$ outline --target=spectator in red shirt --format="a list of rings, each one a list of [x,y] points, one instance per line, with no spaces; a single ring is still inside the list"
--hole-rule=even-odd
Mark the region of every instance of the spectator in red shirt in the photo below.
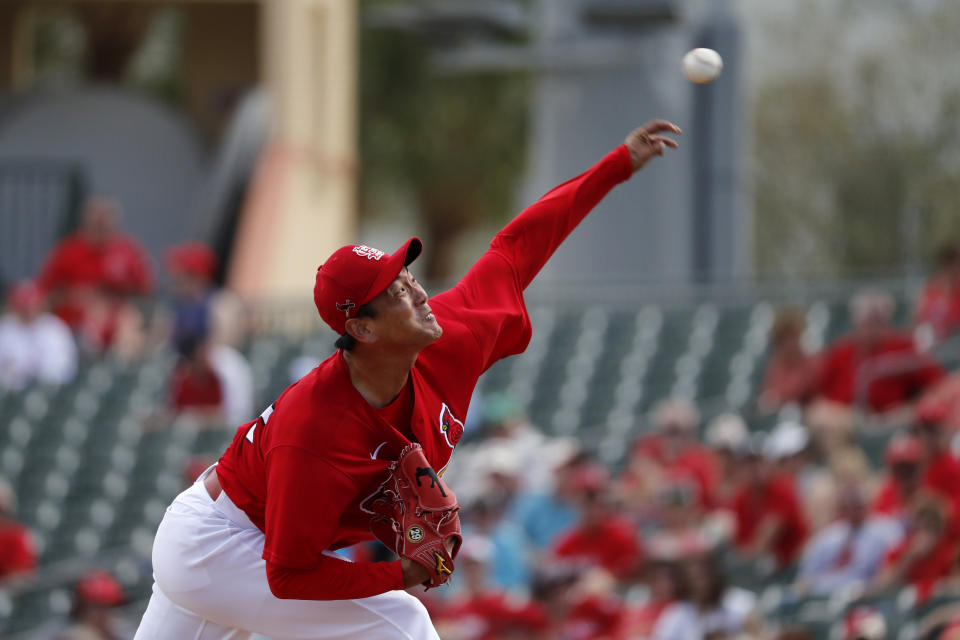
[[[871,587],[871,591],[882,592],[907,582],[916,588],[918,601],[922,602],[929,598],[938,581],[949,576],[957,560],[958,540],[950,534],[946,503],[941,499],[926,497],[915,505],[911,512],[910,525],[906,538],[888,554],[884,568]]]
[[[549,624],[548,630],[539,637],[545,640],[593,640],[613,637],[620,626],[624,612],[622,603],[613,592],[611,583],[594,572],[581,572],[578,568],[559,563],[541,565],[535,574],[531,588],[532,598]]]
[[[713,488],[713,508],[718,509],[729,509],[735,492],[740,482],[739,461],[737,452],[742,449],[749,439],[749,431],[745,421],[740,415],[733,413],[723,413],[710,420],[705,432],[705,441],[712,451],[718,464],[718,478]]]
[[[537,635],[548,628],[549,622],[541,609],[535,605],[512,598],[507,591],[492,588],[489,582],[488,568],[495,552],[492,542],[483,536],[475,535],[466,540],[458,556],[458,571],[462,572],[461,589],[442,607],[438,608],[434,618],[438,633],[448,640],[498,640],[511,637],[526,638]]]
[[[627,607],[621,620],[621,624],[614,637],[620,640],[652,637],[658,621],[663,613],[671,606],[688,598],[688,592],[686,578],[678,562],[654,560],[645,569],[645,581],[649,590],[649,597],[642,603]]]
[[[172,339],[174,346],[179,348],[183,341],[203,340],[211,331],[210,313],[214,293],[213,282],[217,267],[217,257],[209,247],[198,242],[187,242],[167,250],[166,265],[172,279],[173,287],[173,318]]]
[[[656,506],[658,514],[656,530],[646,537],[645,548],[651,557],[663,560],[676,560],[700,554],[712,548],[717,541],[706,525],[697,495],[697,488],[692,481],[678,479],[663,486],[658,494]]]
[[[818,395],[825,400],[845,406],[852,406],[862,401],[868,410],[878,413],[886,412],[906,405],[943,376],[943,371],[938,363],[917,351],[911,336],[892,328],[891,321],[895,302],[887,292],[867,290],[857,294],[851,304],[853,330],[833,343],[826,352],[818,387]]]
[[[942,246],[936,256],[936,270],[927,281],[917,303],[914,313],[914,322],[919,326],[929,327],[936,341],[941,341],[960,327],[960,249],[955,242]]]
[[[684,399],[669,399],[659,404],[653,414],[653,433],[638,440],[634,446],[627,468],[622,478],[625,490],[634,502],[640,504],[649,503],[658,493],[661,485],[668,480],[679,478],[692,478],[696,484],[702,508],[710,508],[712,504],[712,492],[719,478],[719,463],[711,450],[699,443],[695,433],[700,420],[696,406]]]
[[[790,566],[798,556],[807,537],[808,529],[793,478],[778,472],[776,468],[762,459],[755,442],[743,452],[742,464],[745,480],[743,485],[734,498],[734,509],[736,521],[735,545],[740,552],[749,557],[772,557],[780,568]]]
[[[171,302],[170,333],[173,346],[180,352],[198,342],[207,342],[207,361],[220,381],[223,417],[228,424],[239,424],[249,420],[254,413],[253,373],[247,360],[237,349],[229,334],[233,330],[228,325],[243,321],[243,309],[232,308],[237,302],[230,293],[215,289],[215,279],[218,269],[218,258],[211,248],[200,242],[189,241],[168,249],[165,258],[167,270],[171,277],[173,298]],[[314,360],[308,370],[316,365]]]
[[[60,640],[116,640],[127,635],[120,632],[115,609],[126,602],[126,596],[121,585],[109,572],[94,569],[81,578],[75,586],[73,606],[70,614],[75,623],[60,636]]]
[[[117,202],[109,198],[95,197],[88,202],[84,210],[81,229],[57,243],[47,258],[38,279],[40,286],[50,294],[53,309],[74,331],[79,332],[92,347],[100,349],[110,345],[124,317],[130,297],[148,294],[152,288],[152,275],[147,258],[139,244],[116,229],[119,206]]]
[[[0,584],[32,571],[36,565],[36,554],[32,537],[29,530],[22,524],[13,518],[16,500],[12,487],[6,480],[0,478]]]
[[[951,433],[955,433],[960,430],[960,372],[954,372],[944,378],[925,393],[917,402],[916,412],[926,414]]]
[[[174,369],[170,383],[171,405],[175,413],[191,412],[206,418],[215,419],[220,417],[222,413],[223,393],[221,383],[210,363],[207,343],[193,339],[184,341],[181,347],[181,357]]]
[[[950,441],[953,434],[942,422],[944,415],[943,408],[932,404],[923,404],[918,406],[911,431],[923,445],[925,466],[924,485],[952,497],[956,505],[960,508],[960,463],[954,456],[950,449]]]
[[[923,443],[917,436],[910,434],[901,434],[894,437],[888,445],[886,456],[889,474],[882,482],[872,506],[872,511],[892,517],[900,521],[905,528],[910,525],[912,514],[919,504],[925,501],[935,500],[943,503],[950,536],[960,541],[960,512],[955,488],[943,489],[950,480],[950,473],[936,470],[931,477],[927,463],[927,454]]]
[[[803,345],[802,339],[806,324],[802,311],[795,309],[784,309],[778,313],[770,331],[771,353],[765,371],[762,390],[757,401],[758,408],[761,413],[774,413],[787,404],[806,404],[815,394],[819,373],[820,359],[817,355],[810,353]]]
[[[903,434],[892,437],[886,448],[885,459],[888,471],[881,483],[870,511],[893,517],[905,523],[908,519],[910,503],[923,494],[923,481],[925,455],[923,445],[915,436]]]
[[[602,468],[590,466],[577,472],[582,475],[579,484],[584,489],[579,507],[580,521],[576,528],[561,537],[552,548],[553,555],[589,567],[601,567],[617,578],[629,578],[639,569],[643,554],[634,525],[619,513],[609,493],[608,485],[609,477]]]

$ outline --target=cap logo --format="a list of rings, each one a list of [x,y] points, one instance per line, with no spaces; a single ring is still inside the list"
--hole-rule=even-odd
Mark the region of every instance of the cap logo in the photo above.
[[[371,260],[376,260],[378,261],[385,255],[383,251],[364,245],[358,245],[351,250],[360,257],[365,257]]]
[[[349,317],[351,309],[353,309],[357,305],[348,299],[343,303],[335,303],[337,310],[345,313]]]

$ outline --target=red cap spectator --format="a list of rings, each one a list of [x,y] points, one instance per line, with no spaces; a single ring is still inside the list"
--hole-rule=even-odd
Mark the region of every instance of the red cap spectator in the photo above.
[[[763,379],[762,390],[757,400],[758,408],[762,413],[773,413],[785,405],[792,403],[806,404],[815,393],[821,358],[807,351],[803,343],[803,337],[806,326],[806,320],[803,311],[796,309],[781,309],[777,314],[769,333],[769,339],[771,352]]]
[[[917,403],[914,413],[915,420],[920,423],[938,425],[942,423],[949,410],[949,406],[947,403],[935,398],[924,399]]]
[[[772,555],[780,567],[789,566],[799,554],[807,537],[808,527],[794,478],[788,474],[782,473],[778,467],[762,460],[755,448],[760,445],[755,440],[749,443],[755,449],[742,452],[741,465],[743,481],[732,502],[736,525],[734,541],[739,550],[749,556]]]
[[[946,420],[949,410],[947,403],[932,399],[919,403],[914,412],[915,420],[911,428],[911,432],[923,446],[925,470],[923,480],[924,485],[950,497],[954,504],[954,514],[960,514],[960,494],[956,491],[960,483],[960,462],[954,456],[950,446],[953,433]],[[960,520],[953,523],[956,535],[960,536]]]
[[[179,273],[191,275],[207,281],[212,281],[216,275],[218,263],[218,258],[212,249],[203,243],[194,241],[189,241],[168,249],[166,256],[166,264],[169,271],[175,274]]]
[[[938,341],[943,339],[960,327],[960,247],[953,241],[939,248],[936,259],[936,270],[927,281],[921,294],[914,312],[914,320],[917,324],[930,327],[934,337]]]
[[[110,573],[102,570],[93,570],[84,576],[77,584],[75,589],[77,598],[87,604],[110,606],[116,606],[124,603],[126,599],[122,586]]]
[[[604,468],[593,464],[590,464],[574,469],[569,479],[569,488],[573,491],[579,494],[599,491],[606,487],[610,480],[610,475]]]
[[[19,574],[31,571],[36,565],[36,554],[31,533],[24,525],[13,519],[12,515],[16,507],[16,497],[10,484],[4,479],[0,477],[0,580]]]
[[[32,281],[28,280],[21,280],[13,286],[8,294],[8,305],[15,312],[21,315],[28,316],[33,316],[41,311],[44,303],[44,295],[40,288]]]
[[[71,614],[75,624],[66,630],[62,637],[74,640],[98,638],[111,639],[120,637],[116,628],[116,620],[112,609],[126,602],[126,598],[122,587],[111,574],[101,570],[93,570],[81,578],[75,586],[73,603]]]
[[[928,454],[922,440],[913,434],[900,434],[891,439],[887,446],[885,456],[888,472],[877,492],[871,510],[899,519],[905,523],[909,522],[912,505],[923,498],[944,493],[933,480],[940,480],[929,476]],[[951,511],[950,516],[951,526],[956,526],[956,519]],[[943,497],[944,499],[952,493],[951,489]]]
[[[871,411],[882,412],[905,405],[941,379],[945,373],[938,362],[917,350],[912,336],[894,328],[891,323],[895,302],[886,291],[865,290],[858,293],[851,302],[852,331],[834,342],[826,351],[818,385],[818,392],[823,399],[846,406],[861,402]],[[891,363],[899,363],[896,368]]]
[[[135,350],[142,330],[142,315],[130,302],[130,298],[151,293],[153,278],[149,258],[138,242],[115,228],[120,204],[108,198],[96,197],[90,199],[84,208],[81,228],[56,244],[48,255],[37,279],[38,284],[47,294],[52,311],[83,338],[94,351],[100,352],[112,346],[117,338],[120,350]]]
[[[918,603],[928,599],[939,581],[949,576],[957,560],[958,543],[955,535],[951,535],[950,508],[949,501],[939,496],[929,495],[916,500],[911,509],[909,530],[902,542],[888,553],[883,571],[875,582],[875,589],[880,590],[908,582],[916,588]]]
[[[913,436],[907,435],[901,435],[892,438],[888,444],[885,454],[885,460],[888,465],[892,466],[905,463],[910,464],[919,464],[923,462],[925,454],[923,446],[919,439]]]
[[[633,523],[621,515],[608,494],[606,485],[602,484],[599,488],[584,489],[579,505],[580,519],[578,526],[560,537],[553,546],[552,553],[559,558],[564,558],[580,566],[601,567],[618,578],[628,578],[638,569],[645,554]],[[581,487],[594,487],[603,477],[599,474],[584,474]]]
[[[655,489],[656,482],[653,478],[662,475],[672,477],[682,476],[696,478],[703,507],[708,508],[712,506],[712,492],[718,481],[720,473],[719,461],[713,451],[701,444],[696,437],[696,428],[700,421],[699,411],[688,399],[672,398],[659,403],[653,413],[652,421],[655,429],[653,433],[640,438],[633,446],[631,458],[623,479],[627,486]],[[651,464],[656,468],[652,475],[647,467]]]

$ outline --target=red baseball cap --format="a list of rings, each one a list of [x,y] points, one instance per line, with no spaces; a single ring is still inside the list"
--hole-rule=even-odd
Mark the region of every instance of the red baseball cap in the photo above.
[[[575,470],[570,479],[570,486],[573,490],[584,492],[598,491],[606,487],[610,479],[609,474],[606,469],[597,465],[590,464]]]
[[[166,254],[167,269],[172,273],[188,273],[211,280],[216,274],[218,258],[210,247],[200,242],[190,241],[170,248]]]
[[[917,403],[914,413],[914,418],[916,423],[924,425],[942,426],[950,411],[950,407],[947,402],[933,398],[928,398]]]
[[[110,573],[102,570],[93,570],[84,576],[76,585],[76,591],[78,598],[88,603],[115,606],[124,603],[126,598],[122,586]]]
[[[346,320],[355,316],[358,308],[366,304],[386,289],[396,278],[404,267],[412,263],[422,252],[422,243],[418,237],[412,237],[391,254],[363,245],[347,245],[337,250],[318,268],[314,293],[314,300],[321,318],[339,335],[346,334],[345,325]]]
[[[44,295],[40,288],[33,282],[29,280],[22,280],[14,285],[8,293],[8,303],[11,308],[19,312],[30,313],[36,312],[42,308],[44,300]]]
[[[920,440],[913,436],[907,435],[899,435],[891,439],[887,446],[885,454],[885,458],[888,465],[892,465],[900,463],[919,463],[923,461],[924,457],[924,449]]]

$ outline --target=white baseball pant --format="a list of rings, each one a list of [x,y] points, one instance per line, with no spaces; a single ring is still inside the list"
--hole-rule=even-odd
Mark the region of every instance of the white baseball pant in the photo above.
[[[153,546],[154,585],[152,595],[134,640],[248,640],[254,632],[278,640],[335,640],[359,638],[375,640],[440,640],[421,601],[403,591],[393,591],[367,598],[331,601],[285,600],[273,596],[267,583],[265,561],[261,558],[265,536],[223,492],[214,503],[204,486],[203,479],[210,473],[211,467],[193,485],[178,496],[168,508],[160,525]]]

